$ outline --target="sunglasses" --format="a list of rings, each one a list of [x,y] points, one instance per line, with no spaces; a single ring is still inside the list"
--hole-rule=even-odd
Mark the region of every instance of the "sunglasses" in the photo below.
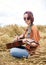
[[[30,20],[30,17],[26,17],[28,18],[24,17],[24,20]]]

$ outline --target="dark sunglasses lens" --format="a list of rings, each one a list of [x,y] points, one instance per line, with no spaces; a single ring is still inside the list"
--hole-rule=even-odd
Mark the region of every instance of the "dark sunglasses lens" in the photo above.
[[[26,20],[26,18],[23,19]]]
[[[30,17],[28,17],[27,20],[30,20]]]
[[[24,17],[24,20],[27,20],[25,19],[30,20],[30,17],[26,17],[28,18]]]

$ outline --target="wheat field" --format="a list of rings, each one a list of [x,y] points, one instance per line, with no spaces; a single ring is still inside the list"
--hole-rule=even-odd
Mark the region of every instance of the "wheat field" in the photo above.
[[[17,64],[22,65],[46,65],[46,26],[40,26],[42,25],[37,26],[40,32],[40,36],[41,38],[39,42],[40,43],[40,47],[36,50],[36,54],[33,55],[28,58],[29,59],[23,58],[22,59],[16,58],[11,56],[9,52],[10,52],[10,49],[7,49],[6,46],[7,43],[12,42],[16,35],[19,35],[23,33],[25,29],[24,27],[20,27],[16,25],[7,25],[9,26],[0,27],[0,65],[19,65]]]

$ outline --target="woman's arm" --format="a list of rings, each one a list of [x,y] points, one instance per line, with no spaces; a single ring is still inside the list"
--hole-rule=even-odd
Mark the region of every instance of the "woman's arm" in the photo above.
[[[26,32],[27,34],[28,29],[26,29],[24,33],[17,37],[20,39],[26,38],[25,37]]]
[[[34,26],[32,27],[33,39],[37,42],[39,42],[40,38],[40,35],[38,30],[36,26]]]

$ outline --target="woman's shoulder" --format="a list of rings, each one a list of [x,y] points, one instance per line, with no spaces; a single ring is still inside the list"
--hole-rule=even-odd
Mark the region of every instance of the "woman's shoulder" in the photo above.
[[[38,30],[37,26],[35,25],[33,25],[32,28],[32,30]]]

